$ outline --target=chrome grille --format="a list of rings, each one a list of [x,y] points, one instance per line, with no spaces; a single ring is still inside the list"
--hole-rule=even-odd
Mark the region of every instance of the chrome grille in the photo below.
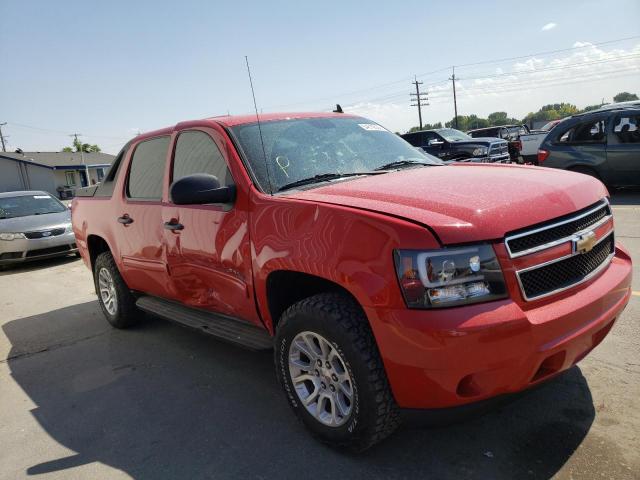
[[[29,239],[33,239],[46,238],[60,235],[64,233],[65,229],[64,227],[60,228],[56,228],[49,230],[40,231],[26,232],[24,235]]]
[[[505,237],[505,246],[511,258],[517,258],[552,248],[562,244],[571,244],[570,254],[515,271],[524,300],[533,300],[554,294],[586,281],[594,276],[609,264],[615,252],[614,232],[612,227],[596,241],[596,230],[612,219],[611,209],[607,200],[603,200],[575,213],[533,226],[524,231],[511,233]]]
[[[608,202],[604,201],[563,218],[532,227],[525,232],[508,235],[504,242],[511,258],[516,258],[549,248],[571,240],[573,236],[578,235],[587,229],[591,230],[611,219],[611,212]]]
[[[532,300],[556,293],[583,282],[593,277],[604,267],[608,264],[615,251],[614,233],[612,232],[604,237],[589,252],[581,254],[574,254],[554,260],[550,262],[517,272],[519,282],[526,300]]]

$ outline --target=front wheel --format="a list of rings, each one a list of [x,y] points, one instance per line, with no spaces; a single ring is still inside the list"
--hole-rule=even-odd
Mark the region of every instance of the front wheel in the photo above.
[[[276,372],[291,407],[298,417],[317,438],[333,447],[344,447],[357,451],[363,450],[382,440],[394,431],[399,422],[398,410],[391,392],[380,356],[366,317],[360,308],[352,299],[340,294],[320,294],[295,303],[283,315],[277,327],[275,356]]]
[[[94,266],[94,282],[99,301],[100,306],[106,318],[113,327],[120,328],[126,328],[138,322],[143,314],[135,307],[135,299],[122,278],[115,262],[110,252],[103,252],[97,256]]]

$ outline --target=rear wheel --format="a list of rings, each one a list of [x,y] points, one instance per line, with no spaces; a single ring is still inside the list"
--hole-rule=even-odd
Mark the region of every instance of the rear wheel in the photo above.
[[[340,294],[320,294],[295,303],[283,315],[277,327],[275,356],[276,372],[291,407],[298,417],[313,434],[322,441],[334,447],[345,447],[352,450],[361,451],[382,440],[396,429],[399,422],[398,411],[389,386],[378,350],[367,320],[361,309],[352,299]]]
[[[105,316],[111,325],[117,328],[126,328],[138,322],[143,314],[135,307],[135,299],[126,285],[120,274],[116,264],[110,252],[103,252],[96,257],[94,269],[94,282],[99,301],[100,306]]]

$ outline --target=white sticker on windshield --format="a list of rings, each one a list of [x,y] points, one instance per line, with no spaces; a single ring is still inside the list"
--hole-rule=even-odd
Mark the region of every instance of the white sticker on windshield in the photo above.
[[[359,126],[365,130],[370,131],[382,131],[386,132],[387,130],[381,126],[376,124],[358,124]]]
[[[35,199],[48,199],[49,197],[50,196],[42,195],[36,195],[32,197]]]

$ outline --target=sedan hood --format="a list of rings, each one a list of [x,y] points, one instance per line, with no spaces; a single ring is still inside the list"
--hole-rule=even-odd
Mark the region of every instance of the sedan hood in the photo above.
[[[39,215],[34,215],[19,217],[4,219],[0,219],[0,233],[19,233],[40,230],[45,230],[51,227],[67,224],[71,222],[71,213],[68,209],[62,212]]]
[[[336,182],[325,186],[286,195],[304,200],[342,205],[393,215],[431,227],[436,233],[443,245],[500,239],[508,232],[568,214],[588,206],[607,196],[607,190],[600,182],[588,176],[565,171],[538,167],[485,164],[456,164],[449,166],[437,166],[407,169],[391,173]]]

